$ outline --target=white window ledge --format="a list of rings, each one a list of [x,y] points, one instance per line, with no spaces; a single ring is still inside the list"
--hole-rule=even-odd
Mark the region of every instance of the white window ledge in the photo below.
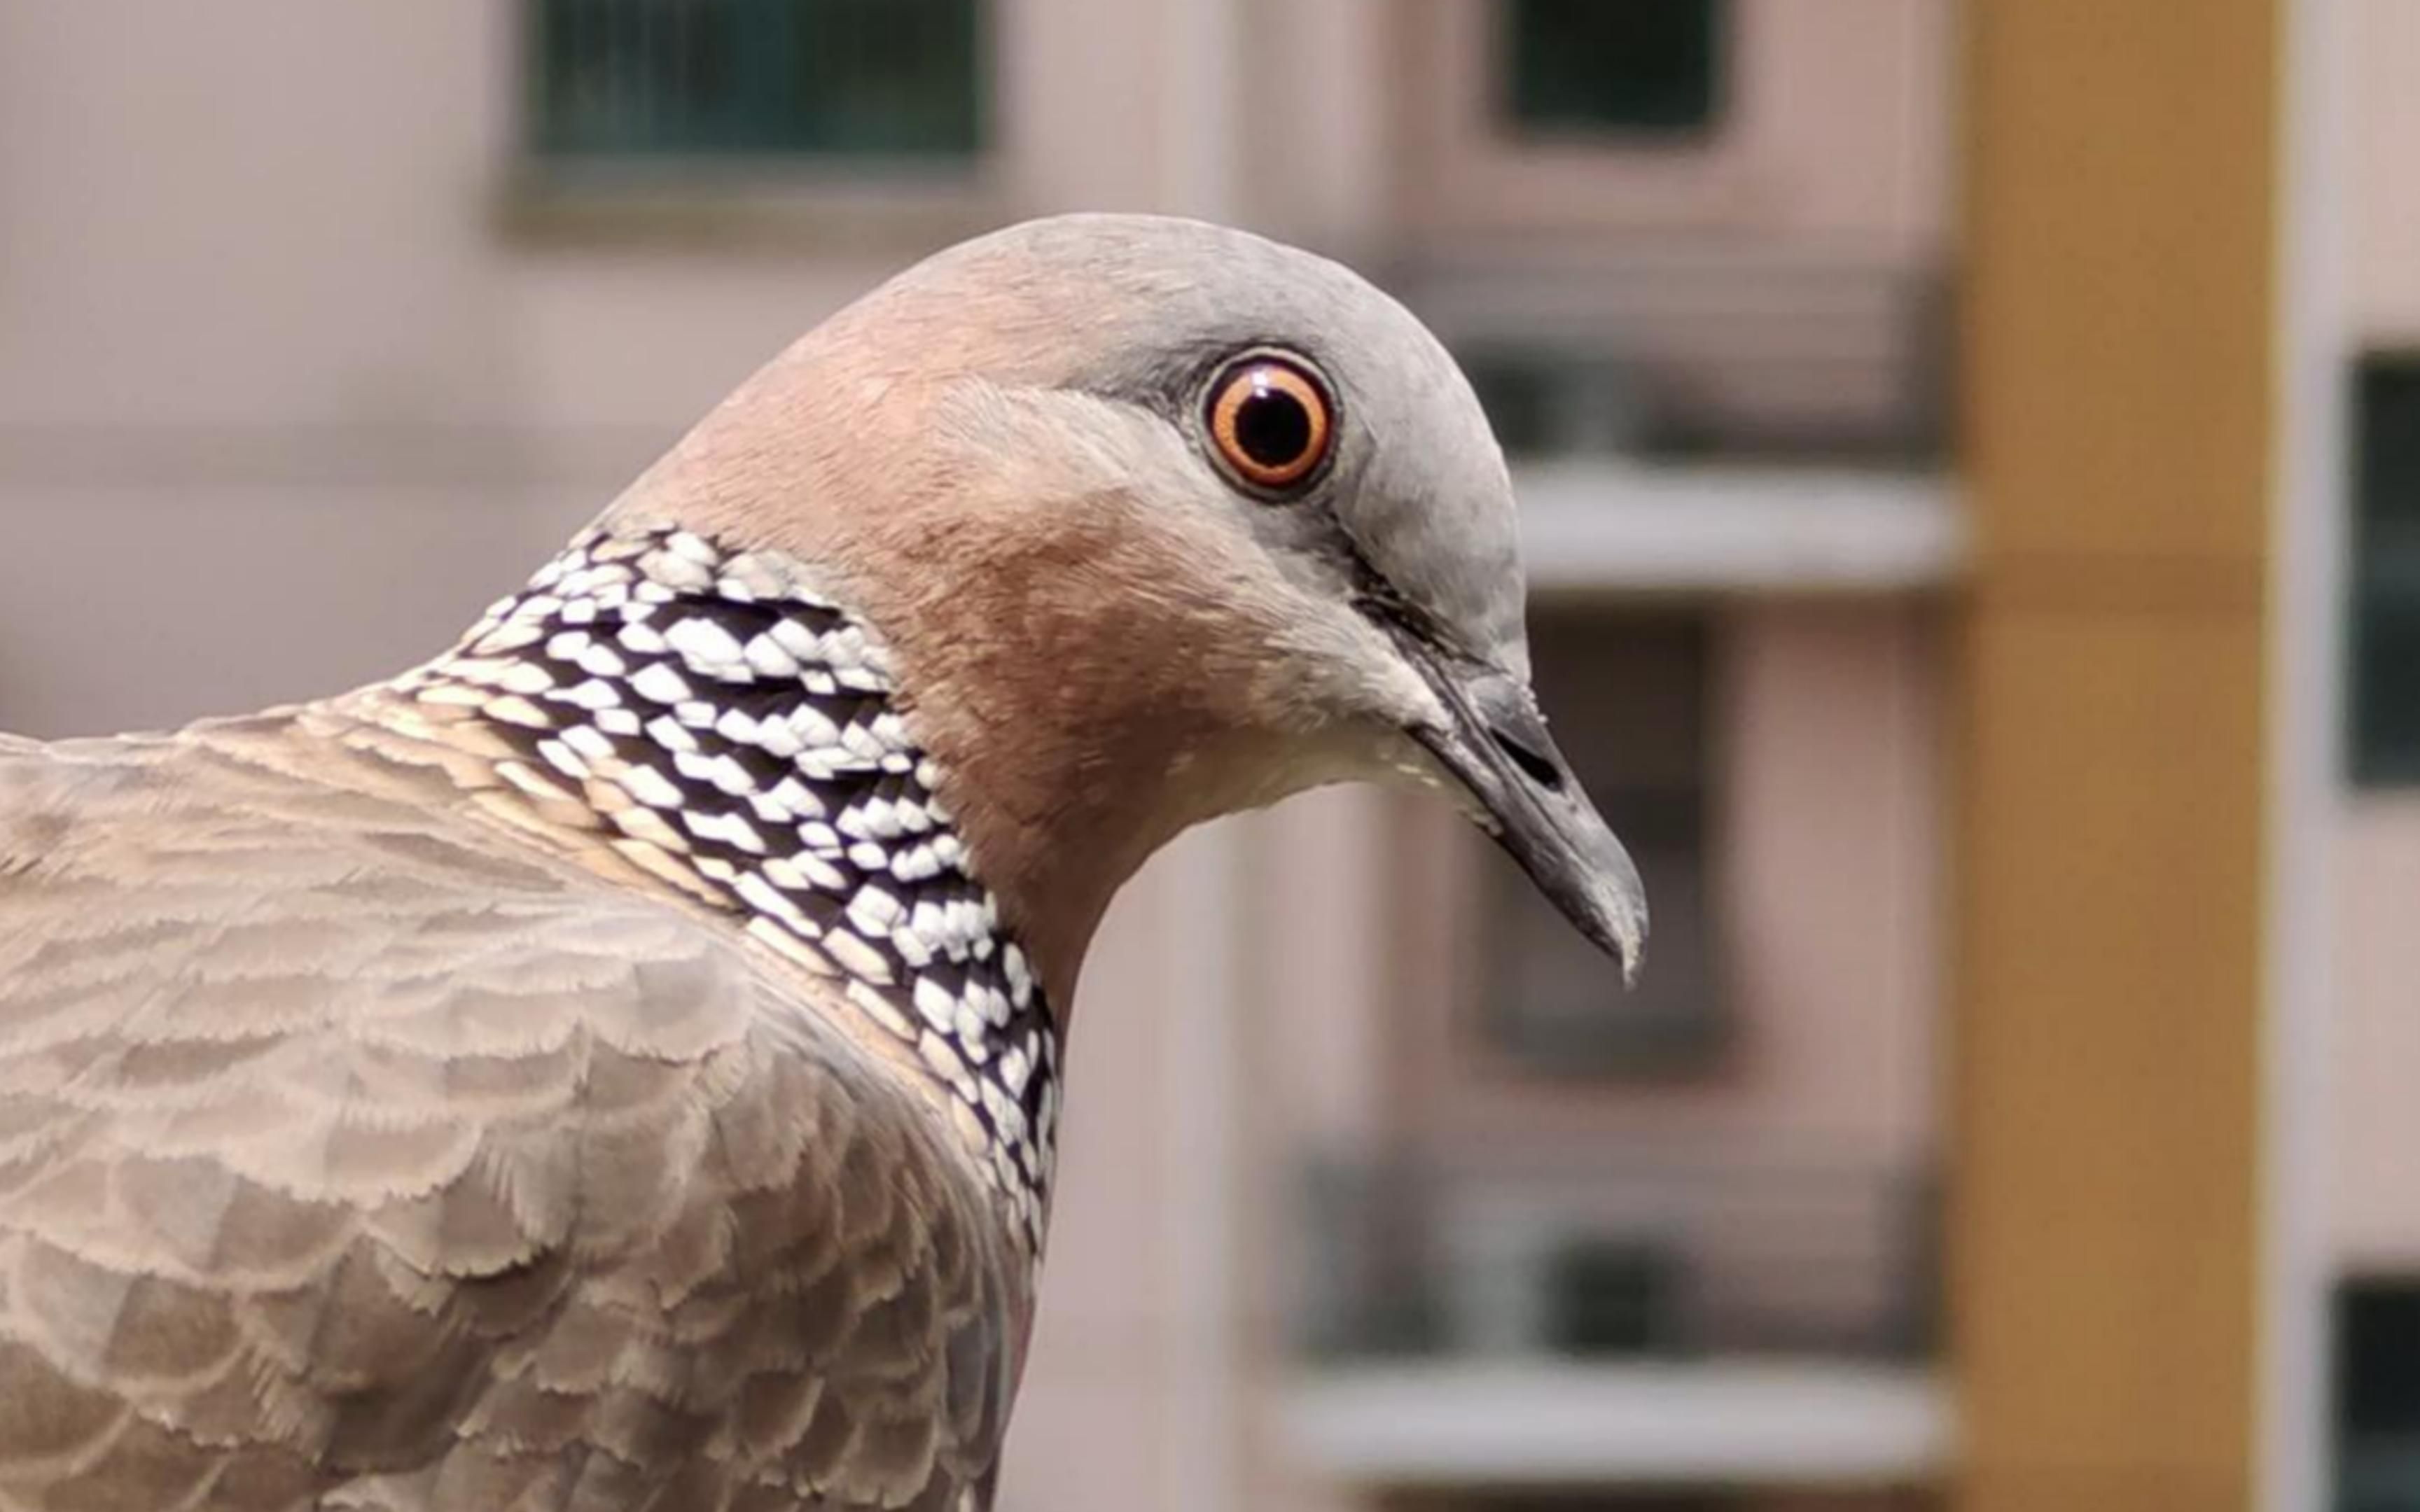
[[[1714,1487],[1905,1486],[1938,1482],[1949,1466],[1953,1420],[1947,1390],[1929,1369],[1838,1362],[1590,1365],[1565,1362],[1461,1360],[1306,1369],[1280,1396],[1280,1427],[1290,1451],[1306,1470],[1357,1483],[1403,1487],[1470,1485],[1559,1487],[1621,1483]]]
[[[1855,593],[1912,592],[1947,586],[1962,572],[1967,548],[1965,522],[1948,481],[1939,476],[1824,467],[1645,466],[1610,462],[1556,462],[1515,467],[1525,548],[1532,585],[1541,594]]]
[[[506,177],[497,207],[497,223],[507,234],[525,242],[582,245],[619,242],[707,245],[763,244],[791,254],[861,254],[897,258],[922,255],[1017,218],[988,160],[892,161],[635,158],[557,162],[523,161]]]

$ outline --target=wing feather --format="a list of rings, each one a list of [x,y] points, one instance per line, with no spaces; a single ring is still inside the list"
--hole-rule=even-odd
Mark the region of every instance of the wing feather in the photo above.
[[[317,1505],[435,1512],[477,1508],[964,1507],[995,1459],[1027,1304],[1025,1267],[981,1186],[920,1099],[819,1022],[813,1006],[710,921],[578,876],[473,823],[432,823],[428,806],[294,776],[191,736],[48,747],[0,738],[0,1506],[271,1509]]]

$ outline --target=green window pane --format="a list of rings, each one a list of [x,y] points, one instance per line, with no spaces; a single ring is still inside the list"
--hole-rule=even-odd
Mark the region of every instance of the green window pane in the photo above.
[[[1607,132],[1690,133],[1707,130],[1718,113],[1726,5],[1723,0],[1499,0],[1505,105],[1513,128],[1526,134]]]
[[[2352,664],[2349,691],[2352,774],[2357,781],[2371,784],[2420,784],[2420,357],[2380,356],[2363,362],[2355,393],[2356,453],[2350,642]]]
[[[2361,509],[2366,522],[2388,525],[2399,522],[2420,527],[2420,356],[2395,355],[2370,357],[2362,363],[2357,393]]]
[[[2420,785],[2420,595],[2407,597],[2357,587],[2353,646],[2355,672],[2350,691],[2352,698],[2354,774],[2357,780],[2369,785]]]
[[[808,155],[963,156],[979,148],[983,127],[985,0],[533,0],[533,144],[541,154],[565,157],[665,155]]]
[[[2345,1282],[2335,1299],[2335,1405],[2340,1512],[2400,1512],[2420,1505],[2420,1286],[2405,1280],[2363,1278]]]
[[[1465,354],[1462,363],[1501,447],[1509,455],[1523,457],[1542,455],[1553,449],[1554,430],[1552,379],[1540,363],[1495,354]]]

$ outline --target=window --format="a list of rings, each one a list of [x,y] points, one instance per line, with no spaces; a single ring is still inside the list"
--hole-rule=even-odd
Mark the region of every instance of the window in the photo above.
[[[1708,130],[1718,113],[1725,3],[1717,0],[1501,0],[1500,34],[1504,116],[1521,135],[1606,133],[1696,134]]]
[[[1505,1050],[1540,1070],[1587,1072],[1684,1070],[1719,1046],[1721,1024],[1708,916],[1707,629],[1700,615],[1646,616],[1585,608],[1539,607],[1531,618],[1534,678],[1542,704],[1554,714],[1557,740],[1582,782],[1637,862],[1653,903],[1652,966],[1626,996],[1607,963],[1505,857],[1492,856],[1488,895],[1489,1030]]]
[[[972,154],[982,143],[985,74],[985,0],[532,0],[532,144],[539,155],[557,160],[655,156],[789,157],[843,155],[952,159]]]
[[[2356,1279],[2340,1287],[2336,1303],[2335,1354],[2339,1512],[2405,1512],[2420,1504],[2420,1282]]]
[[[2355,400],[2357,432],[2351,593],[2350,710],[2351,767],[2355,781],[2370,784],[2420,784],[2420,354],[2369,358],[2361,364]]]
[[[1676,428],[1658,410],[1655,376],[1645,363],[1626,362],[1617,355],[1585,353],[1569,341],[1559,351],[1540,344],[1524,348],[1501,342],[1461,353],[1465,369],[1507,455],[1515,458],[1588,455],[1598,457],[1646,455],[1667,450]]]

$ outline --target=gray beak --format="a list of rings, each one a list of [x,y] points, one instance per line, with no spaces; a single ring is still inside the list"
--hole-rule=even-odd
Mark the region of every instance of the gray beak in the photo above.
[[[1636,865],[1579,785],[1552,740],[1529,687],[1501,669],[1457,658],[1418,639],[1404,637],[1400,642],[1450,711],[1445,726],[1410,732],[1476,798],[1490,832],[1544,894],[1590,939],[1618,958],[1627,981],[1636,980],[1648,933],[1648,909]]]

